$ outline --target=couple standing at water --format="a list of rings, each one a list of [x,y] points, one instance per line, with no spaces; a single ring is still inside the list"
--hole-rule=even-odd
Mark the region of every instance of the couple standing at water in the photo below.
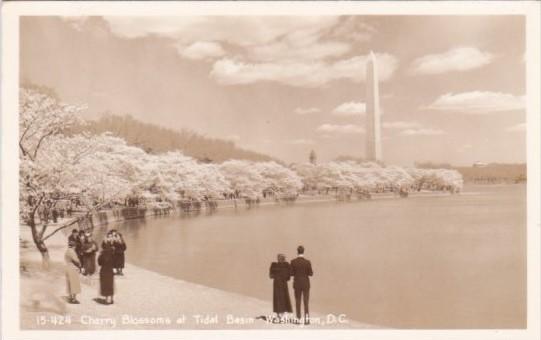
[[[269,270],[269,275],[273,281],[273,312],[277,314],[280,322],[286,321],[286,313],[292,313],[291,301],[289,295],[288,282],[293,276],[293,286],[296,305],[296,311],[297,323],[301,318],[301,302],[303,302],[304,308],[304,323],[309,324],[309,303],[310,281],[309,276],[313,275],[311,263],[308,259],[304,258],[304,247],[301,245],[297,247],[297,257],[291,261],[291,263],[286,262],[285,254],[278,254],[277,261],[272,263]]]

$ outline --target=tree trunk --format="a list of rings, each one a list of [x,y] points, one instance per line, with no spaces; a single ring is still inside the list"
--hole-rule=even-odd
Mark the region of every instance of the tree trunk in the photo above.
[[[49,263],[50,258],[48,250],[43,240],[43,235],[40,234],[37,230],[37,229],[34,218],[30,218],[32,219],[28,223],[31,229],[32,233],[32,237],[34,242],[42,257],[42,265],[43,269],[48,270],[49,268]]]
[[[44,270],[48,270],[49,269],[50,259],[49,253],[47,247],[46,247],[44,242],[40,242],[39,246],[38,244],[38,249],[40,252],[42,256],[42,266]]]

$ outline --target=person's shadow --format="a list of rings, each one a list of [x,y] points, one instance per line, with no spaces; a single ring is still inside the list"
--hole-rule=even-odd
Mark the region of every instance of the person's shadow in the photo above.
[[[106,300],[106,299],[99,297],[93,299],[96,303],[104,305],[109,305],[109,304]]]

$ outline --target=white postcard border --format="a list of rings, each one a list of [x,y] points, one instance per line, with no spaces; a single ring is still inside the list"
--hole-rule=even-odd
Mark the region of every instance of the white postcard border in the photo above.
[[[225,336],[237,339],[270,338],[305,339],[309,338],[372,339],[400,339],[405,338],[420,339],[539,339],[540,305],[540,112],[541,103],[540,96],[540,4],[532,1],[418,2],[239,2],[12,2],[2,4],[2,71],[1,164],[2,288],[2,336],[9,339],[112,339],[128,336],[132,339],[161,338],[219,339]],[[528,328],[523,330],[308,330],[196,330],[160,331],[23,331],[19,329],[19,310],[18,225],[18,154],[17,139],[18,133],[19,15],[53,15],[80,16],[84,15],[169,16],[174,15],[331,15],[348,14],[371,15],[433,15],[437,14],[454,15],[524,15],[526,19],[527,49],[527,134],[528,168],[527,213]]]

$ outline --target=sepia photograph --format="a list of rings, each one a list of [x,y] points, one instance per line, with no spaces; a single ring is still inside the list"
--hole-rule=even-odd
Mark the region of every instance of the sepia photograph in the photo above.
[[[2,78],[2,328],[15,338],[97,336],[96,331],[153,331],[155,339],[169,331],[204,336],[200,331],[264,331],[261,335],[316,337],[320,334],[381,335],[404,331],[486,330],[484,338],[535,339],[539,332],[539,233],[539,3],[524,2],[477,5],[469,1],[457,12],[447,3],[423,12],[423,3],[294,3],[269,3],[268,14],[263,3],[182,4],[122,3],[9,3],[3,5]]]

